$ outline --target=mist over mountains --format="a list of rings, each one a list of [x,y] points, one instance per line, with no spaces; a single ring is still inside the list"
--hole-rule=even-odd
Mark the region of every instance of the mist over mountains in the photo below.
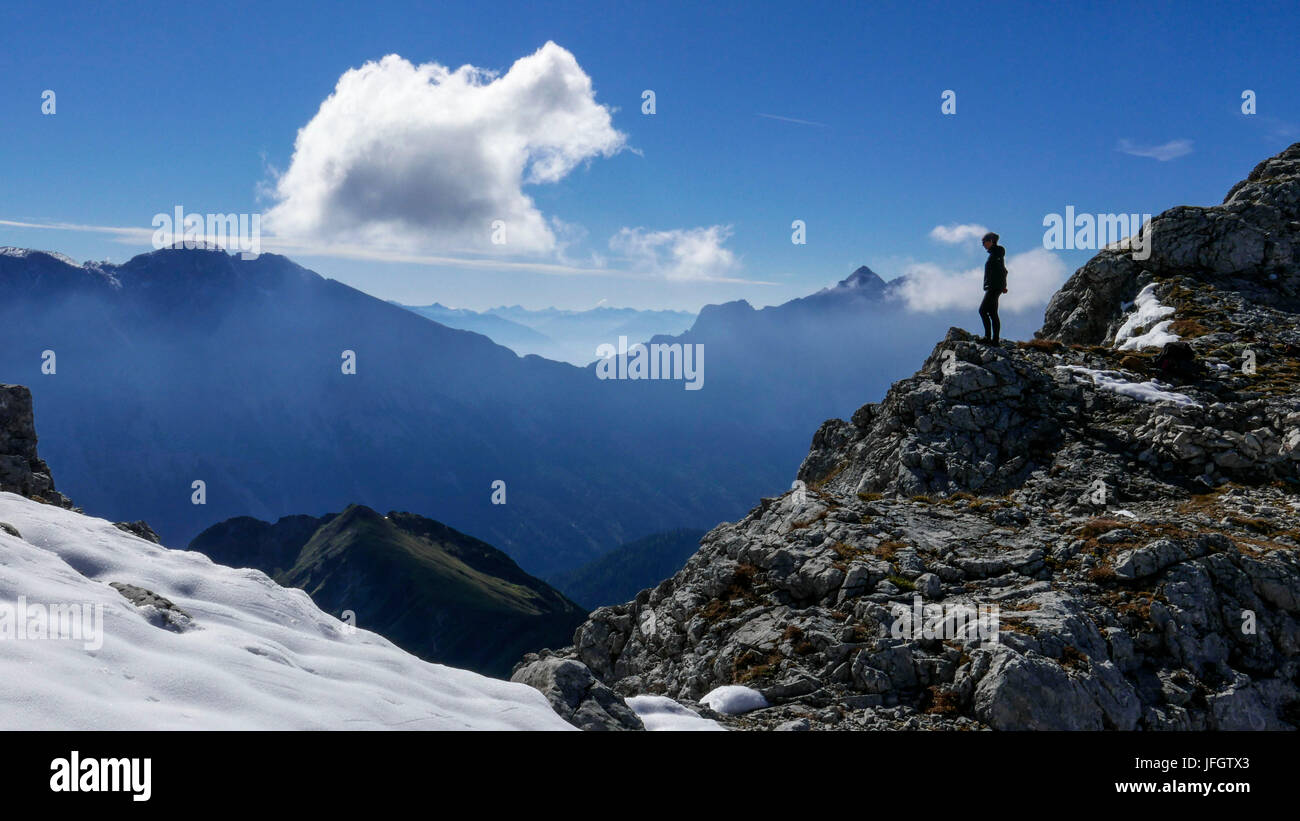
[[[746,421],[770,454],[783,463],[798,463],[808,448],[808,432],[829,416],[852,414],[863,396],[882,396],[892,382],[910,373],[915,357],[928,349],[936,332],[953,325],[979,326],[973,311],[918,312],[907,309],[902,292],[907,280],[903,276],[887,282],[865,265],[833,286],[783,304],[756,309],[743,300],[704,306],[693,326],[683,334],[654,336],[650,344],[702,344],[707,354],[707,387],[701,400],[716,416]],[[1036,320],[1032,312],[1004,313],[1004,336],[1030,335]]]
[[[0,374],[31,386],[43,424],[44,456],[87,512],[121,520],[146,519],[169,543],[184,543],[212,523],[243,515],[271,521],[289,514],[318,515],[353,504],[418,512],[500,547],[529,572],[544,576],[579,567],[614,546],[678,527],[706,528],[743,512],[754,496],[788,489],[818,422],[845,413],[904,373],[949,315],[905,313],[869,270],[804,299],[756,311],[743,301],[706,307],[688,332],[659,341],[706,346],[704,390],[685,391],[676,380],[600,380],[587,368],[516,354],[479,334],[446,327],[268,253],[247,261],[216,250],[168,249],[138,256],[123,264],[76,263],[56,255],[13,249],[0,256]],[[493,482],[505,482],[505,504],[492,504]],[[192,504],[196,481],[204,482],[205,504]],[[347,351],[355,356],[356,374],[342,372]]]
[[[0,308],[0,368],[8,379],[32,384],[50,460],[70,477],[70,490],[86,510],[122,519],[147,519],[170,543],[182,543],[214,522],[242,514],[263,518],[338,510],[352,503],[424,512],[502,546],[533,571],[576,565],[610,545],[686,523],[707,527],[726,509],[743,507],[746,491],[774,484],[777,471],[758,454],[739,446],[742,436],[698,420],[691,435],[717,441],[711,452],[663,447],[683,438],[677,420],[572,366],[535,357],[522,358],[482,336],[433,323],[271,254],[244,261],[218,251],[175,249],[141,255],[122,265],[76,265],[45,253],[25,252],[0,256],[0,281],[8,298]],[[491,504],[492,482],[506,482],[506,505]],[[194,481],[206,482],[206,505],[191,504]],[[717,481],[704,462],[715,459],[733,481]],[[356,374],[341,373],[344,351],[356,353]],[[638,394],[679,396],[662,385],[648,385]],[[45,351],[52,351],[55,373],[42,373]]]
[[[522,356],[531,354],[584,367],[596,358],[597,346],[623,335],[634,341],[643,341],[659,334],[679,333],[689,328],[696,315],[682,311],[600,307],[582,311],[547,308],[533,311],[518,305],[496,307],[481,312],[435,304],[424,306],[402,306],[446,326],[481,333]]]

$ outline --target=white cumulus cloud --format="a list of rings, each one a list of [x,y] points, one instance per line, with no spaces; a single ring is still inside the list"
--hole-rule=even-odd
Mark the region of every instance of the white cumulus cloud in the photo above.
[[[983,297],[983,266],[962,271],[949,271],[931,263],[914,263],[907,268],[897,294],[912,311],[930,312],[949,309],[976,309]],[[1066,279],[1066,266],[1057,256],[1041,247],[1007,258],[1008,278],[1008,293],[1001,297],[1000,308],[1012,312],[1043,306]]]
[[[512,253],[548,253],[558,249],[554,226],[524,192],[524,186],[558,182],[584,161],[615,154],[626,147],[626,135],[613,128],[610,108],[596,103],[592,82],[569,51],[549,41],[535,53],[517,60],[504,75],[467,65],[454,70],[435,63],[414,64],[395,54],[345,72],[313,118],[299,131],[289,168],[269,184],[275,203],[266,214],[266,227],[276,235],[325,242],[369,243],[409,248]],[[493,222],[504,222],[504,245],[493,244]]]
[[[1153,158],[1159,161],[1167,161],[1193,153],[1192,140],[1182,139],[1173,140],[1163,144],[1151,146],[1138,145],[1127,139],[1120,139],[1117,150],[1130,155]]]
[[[729,275],[740,267],[734,252],[722,246],[731,235],[731,226],[714,225],[709,227],[652,231],[641,228],[623,228],[609,240],[610,249],[621,255],[635,268],[659,274],[669,279],[686,280],[727,280]]]
[[[979,224],[955,224],[946,226],[940,225],[934,227],[930,232],[931,239],[947,244],[958,244],[972,240],[979,240],[988,232],[988,228]]]

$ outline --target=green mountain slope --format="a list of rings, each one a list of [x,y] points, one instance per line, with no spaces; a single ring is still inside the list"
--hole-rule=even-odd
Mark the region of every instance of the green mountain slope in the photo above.
[[[336,515],[286,517],[273,524],[245,517],[228,520],[203,531],[189,546],[218,562],[261,569],[282,585],[304,589],[321,608],[338,617],[351,610],[357,626],[375,631],[414,654],[431,661],[502,677],[523,653],[569,641],[573,630],[587,613],[544,582],[525,573],[509,557],[489,545],[435,521],[408,513],[393,512],[385,516],[365,506],[353,505]]]

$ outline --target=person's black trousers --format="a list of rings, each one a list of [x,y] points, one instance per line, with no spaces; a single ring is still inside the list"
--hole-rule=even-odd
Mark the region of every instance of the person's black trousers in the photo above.
[[[1000,327],[1000,321],[998,315],[998,301],[1001,293],[994,289],[986,289],[984,297],[979,307],[979,312],[984,328],[984,335],[986,339],[990,338],[995,342],[999,341]]]

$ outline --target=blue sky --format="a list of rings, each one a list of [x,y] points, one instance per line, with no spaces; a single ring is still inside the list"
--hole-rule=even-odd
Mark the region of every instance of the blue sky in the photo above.
[[[0,221],[149,229],[155,213],[267,212],[277,204],[276,177],[295,165],[295,135],[314,118],[345,72],[394,53],[414,65],[475,66],[507,76],[515,63],[554,41],[593,84],[589,107],[611,109],[603,134],[621,139],[617,149],[577,157],[553,182],[518,184],[530,213],[547,221],[554,247],[470,248],[438,223],[466,197],[453,166],[463,143],[426,134],[372,96],[361,119],[381,115],[414,166],[361,185],[369,196],[395,188],[405,255],[439,264],[367,259],[366,243],[350,239],[351,258],[298,243],[289,254],[308,267],[386,299],[482,308],[501,303],[582,308],[599,304],[697,310],[702,304],[740,298],[769,305],[815,290],[866,264],[888,279],[910,270],[956,273],[982,264],[977,241],[947,246],[929,236],[936,225],[979,224],[1001,232],[1010,257],[1042,247],[1043,215],[1074,206],[1079,212],[1157,213],[1176,204],[1214,204],[1259,161],[1300,139],[1300,76],[1296,63],[1300,10],[1294,2],[1233,7],[1211,3],[1048,4],[842,3],[630,4],[436,3],[298,4],[230,2],[202,11],[174,3],[43,3],[0,16],[0,179]],[[0,243],[50,249],[81,259],[123,259],[149,249],[149,240],[96,231],[0,226]],[[313,171],[303,159],[293,205],[302,214]],[[1172,144],[1191,148],[1167,160],[1124,152]],[[1054,255],[1067,275],[1092,254],[1069,250]],[[349,212],[330,215],[331,236],[348,231]],[[807,245],[791,244],[791,221],[807,223]],[[956,91],[957,114],[942,115],[940,94]],[[1257,114],[1240,111],[1244,88],[1257,93]],[[40,113],[44,89],[56,91],[56,113]],[[654,115],[640,112],[645,88],[657,95]],[[421,193],[422,173],[439,182]],[[567,146],[584,144],[578,125]]]

